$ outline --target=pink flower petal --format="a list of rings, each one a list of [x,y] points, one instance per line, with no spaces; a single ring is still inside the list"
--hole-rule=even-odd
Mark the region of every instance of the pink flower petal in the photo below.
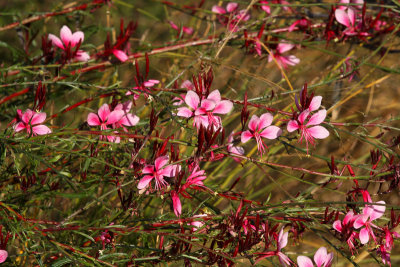
[[[319,267],[323,265],[327,259],[328,255],[327,253],[327,249],[324,247],[320,247],[317,251],[314,256],[314,261],[317,265]]]
[[[193,91],[188,91],[185,97],[185,103],[190,107],[193,109],[197,109],[198,105],[199,107],[200,100],[198,94]]]
[[[348,224],[353,220],[355,216],[354,215],[353,211],[349,211],[345,216],[343,220],[343,223],[347,225]]]
[[[309,108],[308,108],[310,112],[317,110],[321,105],[322,100],[322,96],[314,96],[309,106]]]
[[[83,51],[84,50],[78,50],[77,55],[76,53],[75,59],[82,62],[87,62],[90,58],[90,57],[88,53]]]
[[[138,116],[131,114],[127,114],[118,122],[121,124],[125,126],[135,126],[139,121],[140,120]]]
[[[29,124],[33,116],[36,112],[31,111],[33,110],[27,109],[22,115],[21,121],[22,120],[25,124]]]
[[[269,113],[265,113],[261,115],[259,119],[259,130],[261,130],[265,128],[270,125],[271,125],[271,124],[273,120],[273,115]]]
[[[313,125],[317,125],[323,122],[326,116],[326,112],[327,113],[325,109],[318,111],[317,113],[313,114],[309,120],[306,125],[309,126]]]
[[[109,124],[113,124],[121,120],[124,115],[124,112],[120,110],[116,110],[112,111],[107,117],[107,121],[106,124],[109,125]]]
[[[279,127],[275,126],[270,126],[268,127],[260,133],[260,136],[269,139],[275,139],[279,136],[281,135],[282,131]]]
[[[363,227],[365,224],[368,218],[368,215],[358,215],[354,222],[353,227],[357,229]]]
[[[191,118],[189,117],[193,116],[193,112],[189,109],[186,107],[180,107],[182,108],[178,108],[178,111],[177,116],[188,118]]]
[[[74,47],[80,42],[82,43],[84,40],[84,33],[82,31],[78,31],[74,33],[73,32],[71,39],[71,46]]]
[[[333,227],[336,231],[341,232],[342,232],[342,224],[340,220],[336,220],[333,224]]]
[[[292,120],[288,122],[287,128],[288,132],[292,132],[300,128],[300,127],[297,121],[296,120]]]
[[[14,127],[14,131],[16,132],[20,132],[22,130],[26,129],[26,125],[22,122],[17,123]]]
[[[350,27],[351,26],[350,21],[348,14],[344,11],[340,9],[336,9],[335,12],[335,17],[338,22],[346,26],[346,27]]]
[[[226,13],[225,9],[219,6],[215,5],[212,7],[212,12],[219,14],[224,14]]]
[[[39,135],[43,135],[51,133],[51,129],[44,125],[36,125],[38,126],[33,126],[32,129],[33,134]]]
[[[353,8],[349,7],[347,11],[348,17],[350,21],[352,27],[355,23],[355,21],[356,15],[355,10]]]
[[[231,2],[227,4],[226,8],[227,12],[231,13],[231,12],[235,11],[238,7],[238,3],[232,2]]]
[[[71,43],[72,39],[72,33],[68,26],[64,25],[61,29],[60,31],[60,35],[61,39],[63,42],[65,46],[67,46]]]
[[[244,143],[245,143],[253,137],[253,135],[250,131],[246,130],[248,131],[242,132],[241,137],[241,142]]]
[[[188,80],[185,80],[180,86],[181,88],[185,88],[189,90],[195,90],[195,88],[193,84],[193,83]]]
[[[44,112],[40,112],[42,113],[34,113],[31,120],[31,125],[33,125],[40,124],[44,122],[46,118],[46,113]]]
[[[126,53],[121,50],[115,49],[113,49],[112,52],[116,58],[117,57],[121,62],[124,62],[128,60],[129,58]]]
[[[147,165],[143,168],[142,173],[145,174],[153,174],[154,170],[155,172],[154,167],[154,165]]]
[[[162,157],[158,157],[155,161],[155,167],[156,171],[160,170],[163,166],[167,164],[169,160],[169,157],[167,156],[160,156]]]
[[[276,49],[278,52],[282,54],[294,48],[295,46],[294,44],[284,43],[279,43]]]
[[[137,189],[142,189],[148,186],[148,185],[151,181],[153,178],[153,176],[147,175],[143,177],[139,182],[137,187],[139,188]]]
[[[201,101],[201,108],[205,109],[206,111],[210,111],[214,109],[216,106],[216,102],[212,100],[211,100],[206,99]],[[201,114],[203,114],[202,112]]]
[[[299,267],[312,267],[314,266],[310,258],[309,258],[305,256],[298,256],[297,258],[297,262]]]
[[[301,124],[304,124],[305,119],[307,118],[310,112],[308,110],[304,110],[299,116],[298,119]]]
[[[278,239],[278,250],[280,250],[285,247],[286,247],[288,240],[288,232],[283,232],[283,227],[282,227],[279,234]]]
[[[5,262],[8,256],[8,252],[5,250],[0,250],[0,263],[1,263]]]
[[[108,104],[104,104],[99,108],[98,113],[99,117],[102,122],[106,122],[107,118],[110,113],[110,110]]]
[[[48,39],[52,41],[52,44],[64,50],[65,48],[61,40],[56,36],[52,34],[49,34],[48,37]]]
[[[372,221],[381,217],[384,213],[386,208],[385,203],[385,201],[378,201],[377,204],[382,204],[384,205],[373,205],[371,210],[372,210],[371,214],[370,215],[370,220]]]
[[[258,131],[259,128],[258,127],[260,119],[259,118],[257,115],[253,115],[250,120],[249,125],[248,123],[248,128],[253,131],[253,132]]]
[[[226,114],[230,112],[231,111],[233,107],[233,103],[230,101],[228,100],[224,100],[219,102],[213,111],[213,113],[220,114]]]
[[[315,127],[308,128],[307,131],[311,136],[317,139],[323,139],[329,136],[329,131],[324,128],[325,127],[319,126],[313,126]]]
[[[91,126],[100,126],[101,124],[101,123],[97,114],[93,113],[89,113],[87,120],[88,124]]]
[[[219,90],[215,90],[213,91],[208,95],[207,99],[215,101],[217,103],[221,101],[221,96]]]
[[[369,234],[367,229],[365,228],[361,229],[361,230],[359,234],[359,237],[362,244],[364,244],[368,243],[369,239]]]

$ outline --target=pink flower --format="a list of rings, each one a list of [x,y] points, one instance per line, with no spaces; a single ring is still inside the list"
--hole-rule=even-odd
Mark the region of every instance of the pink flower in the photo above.
[[[359,235],[360,240],[362,244],[368,243],[370,235],[374,240],[377,244],[376,238],[371,227],[380,228],[371,222],[379,218],[384,214],[386,207],[384,201],[379,201],[375,203],[380,205],[366,205],[363,210],[362,214],[358,215],[354,222],[354,228],[358,229],[361,228]],[[371,198],[368,192],[364,191],[363,193],[364,201],[370,203],[372,202]]]
[[[317,267],[330,267],[332,262],[333,257],[333,253],[327,253],[327,249],[324,247],[320,247],[317,251],[314,256],[314,262],[316,263]],[[305,256],[298,256],[297,258],[297,262],[299,267],[313,267],[314,265],[311,259]]]
[[[6,261],[6,260],[8,256],[8,252],[5,250],[1,250],[0,248],[0,264]]]
[[[278,239],[277,242],[277,254],[279,258],[279,260],[283,266],[290,265],[291,265],[292,262],[289,257],[282,253],[281,250],[287,245],[288,241],[288,232],[283,233],[283,227],[282,227],[279,233]]]
[[[138,123],[140,119],[135,115],[131,113],[129,113],[131,109],[132,105],[132,101],[128,101],[122,104],[118,104],[114,109],[114,111],[119,110],[123,111],[125,113],[124,114],[120,120],[115,123],[114,122],[113,128],[118,128],[122,127],[126,132],[128,130],[123,126],[134,126]]]
[[[271,14],[271,6],[270,8],[269,3],[275,4],[290,5],[290,3],[284,0],[277,0],[267,1],[261,0],[263,1],[259,1],[261,9],[267,13],[267,14]],[[286,6],[282,6],[283,10],[291,12],[293,10],[290,7]]]
[[[226,25],[228,25],[230,31],[234,32],[238,31],[237,24],[242,21],[246,21],[250,19],[250,15],[245,11],[247,10],[238,10],[238,3],[232,2],[231,2],[227,4],[226,9],[222,7],[215,5],[212,8],[212,12],[219,14],[218,18],[221,24]]]
[[[32,133],[33,136],[39,135],[43,135],[51,133],[51,129],[46,126],[41,124],[45,121],[46,117],[46,113],[44,112],[38,113],[29,109],[27,109],[23,114],[21,110],[17,110],[17,113],[20,120],[16,125],[15,123],[14,130],[15,132],[19,132],[25,129],[29,135]]]
[[[52,34],[49,34],[48,38],[52,41],[53,45],[54,45],[67,52],[72,53],[71,49],[79,45],[83,42],[84,38],[84,33],[80,31],[78,31],[74,33],[72,33],[68,26],[63,25],[62,29],[61,27],[60,34],[61,40],[56,36]],[[87,53],[82,50],[77,50],[74,58],[79,61],[83,61],[84,62],[89,61],[90,57]]]
[[[299,140],[300,143],[304,139],[306,140],[307,148],[308,152],[308,142],[315,146],[315,142],[314,138],[319,139],[323,139],[329,136],[329,132],[323,127],[319,125],[323,122],[326,116],[326,110],[324,109],[317,112],[311,116],[306,124],[305,121],[311,112],[307,108],[299,115],[297,120],[292,120],[288,122],[287,129],[290,133],[296,130],[300,130],[301,136]]]
[[[267,147],[262,140],[261,137],[269,139],[275,139],[281,135],[282,131],[279,127],[275,126],[270,126],[273,120],[273,116],[269,113],[265,113],[259,117],[255,115],[252,116],[248,125],[249,130],[242,132],[241,137],[241,143],[245,143],[252,138],[256,139],[258,150],[262,155],[265,150],[265,147]]]
[[[193,185],[201,187],[204,187],[203,179],[204,180],[207,178],[205,174],[205,171],[200,169],[198,165],[197,165],[193,168],[192,172],[186,180],[186,182],[182,187],[181,191],[184,191]]]
[[[192,227],[192,230],[193,232],[196,231],[204,225],[204,222],[200,221],[193,221],[187,224],[195,227]],[[205,217],[208,215],[206,214],[201,214],[193,216],[193,218],[198,218]]]
[[[333,223],[333,227],[336,231],[340,232],[343,236],[347,236],[347,240],[346,241],[351,251],[355,250],[354,241],[357,236],[357,234],[358,233],[354,232],[354,227],[353,229],[354,222],[357,217],[358,216],[354,215],[353,211],[349,211],[345,216],[343,220],[343,222],[339,220],[337,220]]]
[[[269,55],[268,60],[268,62],[271,62],[275,57],[275,59],[283,68],[287,68],[289,66],[287,65],[293,66],[299,63],[300,61],[296,56],[292,55],[287,56],[281,55],[284,53],[294,48],[296,46],[293,44],[283,43],[279,43],[276,49],[273,53]]]
[[[216,116],[213,114],[226,114],[230,112],[233,107],[233,103],[228,100],[221,100],[220,92],[217,90],[212,91],[205,100],[205,98],[200,99],[197,93],[193,91],[188,91],[185,97],[185,101],[189,108],[185,107],[178,108],[177,116],[188,118],[194,117],[194,124],[198,130],[202,124],[205,127],[207,127],[211,124],[216,129],[220,128],[222,125],[220,116]]]
[[[177,171],[180,172],[180,165],[176,164],[177,165],[171,165],[165,166],[169,160],[168,156],[161,156],[156,159],[154,165],[147,165],[143,168],[142,172],[145,176],[138,182],[138,189],[146,188],[153,179],[155,180],[155,189],[160,190],[169,184],[164,180],[164,177],[174,177]]]
[[[355,28],[356,14],[354,9],[348,7],[347,12],[341,9],[336,9],[335,12],[335,17],[338,22],[343,25],[347,27],[343,32],[343,34],[350,36],[356,35],[358,34]]]
[[[152,79],[148,79],[150,80],[145,81],[139,86],[132,87],[134,88],[132,89],[138,90],[145,93],[144,94],[145,97],[148,97],[148,94],[144,92],[150,92],[147,88],[150,88],[161,82],[158,80]],[[128,95],[134,95],[134,100],[136,100],[138,99],[140,95],[134,92],[130,91],[129,91],[125,94]]]
[[[101,130],[105,130],[109,129],[108,125],[113,126],[113,124],[117,123],[124,117],[125,113],[122,109],[116,110],[115,110],[111,112],[108,104],[103,104],[99,109],[97,114],[93,113],[89,113],[87,120],[88,124],[91,126],[100,126]],[[106,136],[107,140],[111,142],[119,143],[120,139],[115,136]],[[101,136],[102,139],[105,136]]]

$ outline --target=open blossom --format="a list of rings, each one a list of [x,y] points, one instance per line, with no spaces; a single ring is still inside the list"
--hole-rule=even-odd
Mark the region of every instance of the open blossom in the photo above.
[[[219,14],[218,17],[220,23],[224,25],[228,25],[230,31],[234,32],[238,31],[237,24],[242,21],[246,21],[250,19],[250,15],[245,11],[247,10],[238,10],[239,5],[237,4],[239,3],[231,2],[226,5],[226,9],[220,6],[214,5],[212,8],[212,12]]]
[[[287,129],[290,133],[296,130],[299,130],[301,135],[299,142],[301,142],[305,138],[307,146],[307,152],[308,150],[308,143],[315,145],[315,139],[323,139],[329,136],[329,131],[322,126],[318,125],[323,122],[326,116],[326,110],[324,109],[317,112],[310,117],[307,123],[305,122],[311,112],[307,108],[299,115],[297,120],[292,120],[288,122]]]
[[[6,261],[6,260],[8,256],[8,252],[5,250],[0,249],[0,264]]]
[[[286,256],[282,251],[281,253],[282,248],[283,248],[287,245],[288,241],[288,232],[283,232],[283,227],[282,227],[279,233],[278,239],[277,242],[277,254],[279,258],[279,260],[283,266],[290,265],[291,265],[292,262],[288,256]]]
[[[107,104],[103,104],[99,109],[97,114],[93,113],[89,113],[87,120],[88,124],[91,126],[100,126],[101,130],[106,130],[113,126],[113,124],[117,123],[122,119],[125,114],[125,113],[122,109],[118,110],[110,111],[109,105]],[[115,136],[106,136],[107,140],[110,142],[114,142],[119,143],[119,139]],[[101,136],[102,139],[105,136]]]
[[[287,65],[293,66],[299,63],[301,61],[296,56],[292,55],[282,55],[285,53],[290,50],[294,48],[296,46],[293,44],[283,43],[279,43],[275,51],[272,51],[272,55],[271,53],[268,58],[268,62],[272,62],[275,57],[275,59],[283,68],[287,68],[289,66]]]
[[[220,94],[218,90],[215,90],[209,94],[207,98],[200,98],[196,92],[192,91],[188,91],[185,97],[185,102],[189,107],[179,107],[177,115],[182,117],[189,118],[194,117],[194,124],[198,130],[202,124],[205,128],[211,125],[216,129],[220,128],[222,125],[220,117],[214,114],[226,114],[230,112],[233,107],[233,103],[228,100],[221,100]]]
[[[317,251],[314,256],[314,263],[315,261],[317,267],[330,267],[332,262],[333,257],[333,253],[332,252],[328,254],[326,247],[322,247],[317,250]],[[298,256],[297,258],[297,262],[299,267],[313,267],[314,265],[311,259],[305,256]]]
[[[27,109],[23,114],[21,110],[17,110],[18,118],[19,116],[20,121],[15,124],[14,129],[15,132],[19,132],[23,130],[26,130],[28,134],[32,134],[34,136],[39,135],[43,135],[51,133],[51,129],[46,126],[41,124],[45,121],[46,117],[46,113],[42,112],[38,113],[29,109]]]
[[[335,17],[338,22],[343,25],[347,27],[346,28],[343,32],[344,35],[351,36],[359,35],[364,36],[369,36],[368,32],[362,32],[361,29],[361,24],[357,19],[357,11],[349,6],[346,11],[342,9],[336,9],[335,12]]]
[[[74,33],[72,33],[68,26],[64,25],[61,29],[60,31],[60,35],[61,39],[56,36],[52,34],[49,34],[48,38],[52,41],[53,45],[54,45],[67,52],[72,54],[76,51],[71,50],[79,44],[83,42],[84,38],[84,34],[82,31],[78,31]],[[90,57],[87,52],[86,52],[82,50],[77,50],[74,58],[79,61],[83,61],[84,62],[89,61]]]
[[[372,227],[379,228],[372,222],[379,218],[384,214],[386,207],[384,201],[379,201],[375,203],[381,205],[371,205],[367,204],[364,208],[362,214],[358,215],[354,222],[354,228],[358,229],[361,228],[359,235],[360,240],[362,244],[368,243],[370,235],[376,243],[376,238],[373,231]],[[368,192],[364,191],[363,196],[365,202],[371,203],[372,201],[370,196]]]
[[[241,135],[241,143],[245,143],[252,138],[256,139],[258,150],[262,155],[265,150],[266,146],[261,138],[275,139],[281,135],[282,131],[279,127],[275,126],[270,126],[273,120],[273,116],[269,113],[265,113],[258,117],[257,115],[253,115],[248,125],[249,130],[244,131]]]
[[[120,120],[115,123],[114,122],[113,128],[118,128],[122,127],[127,133],[127,129],[123,126],[135,126],[139,121],[140,120],[139,117],[131,113],[130,112],[132,105],[132,101],[126,101],[128,102],[118,104],[114,109],[114,111],[119,110],[123,111],[124,113]]]
[[[176,164],[177,165],[167,165],[169,158],[168,156],[161,156],[156,159],[153,165],[147,165],[143,168],[142,172],[145,176],[138,182],[138,189],[146,188],[153,179],[155,180],[155,190],[161,190],[169,184],[164,180],[164,177],[174,177],[176,173],[180,171],[180,165]]]
[[[351,251],[353,252],[355,248],[354,243],[355,239],[358,235],[354,230],[354,229],[353,225],[357,215],[354,215],[353,211],[349,211],[345,216],[343,220],[344,221],[336,220],[333,224],[333,228],[337,231],[341,233],[342,235],[347,237],[346,241]]]

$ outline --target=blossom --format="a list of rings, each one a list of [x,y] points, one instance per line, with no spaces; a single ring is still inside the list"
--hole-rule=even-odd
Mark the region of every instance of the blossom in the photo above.
[[[288,239],[288,232],[283,232],[283,227],[282,227],[279,233],[278,239],[277,242],[277,254],[279,258],[279,260],[283,266],[290,265],[291,265],[292,260],[291,262],[290,258],[281,252],[282,248],[283,248],[287,245]]]
[[[269,113],[265,113],[258,117],[257,115],[253,115],[248,125],[249,130],[242,132],[241,137],[241,143],[245,143],[249,140],[254,137],[256,139],[258,150],[261,155],[265,151],[265,147],[267,147],[262,140],[261,137],[269,139],[275,139],[281,135],[282,131],[279,127],[275,126],[270,126],[273,120],[273,116]]]
[[[358,9],[362,9],[364,2],[363,0],[340,0],[340,4],[339,9],[344,10],[348,8],[349,4],[354,4],[350,6]]]
[[[41,124],[45,121],[46,117],[46,113],[42,112],[38,113],[29,109],[27,109],[23,114],[21,110],[17,110],[17,113],[20,120],[16,125],[15,123],[14,130],[15,132],[19,132],[25,129],[29,135],[32,133],[33,136],[39,135],[43,135],[51,133],[51,132],[50,128]]]
[[[317,267],[330,267],[332,262],[333,257],[333,253],[332,252],[328,254],[326,247],[322,247],[317,250],[317,251],[314,256],[314,262],[316,263]],[[298,256],[297,258],[297,262],[299,267],[313,267],[314,265],[311,259],[305,256]]]
[[[56,36],[52,34],[47,35],[54,45],[67,52],[67,53],[71,53],[72,48],[80,46],[84,39],[84,33],[81,31],[79,31],[72,33],[68,26],[64,25],[61,29],[60,31],[60,35],[61,39]],[[74,58],[79,61],[85,62],[89,60],[91,58],[90,57],[87,52],[86,52],[82,50],[77,50],[75,55]]]
[[[250,19],[250,15],[245,11],[247,10],[238,10],[239,5],[237,4],[239,3],[231,2],[226,5],[226,9],[222,7],[215,5],[212,8],[212,12],[216,13],[218,14],[218,18],[221,24],[226,25],[228,25],[230,31],[235,32],[238,30],[237,25],[240,21],[246,21]],[[223,15],[228,15],[229,12],[229,17]]]
[[[202,124],[205,127],[207,127],[211,124],[216,129],[220,128],[222,125],[220,116],[216,116],[213,114],[226,114],[230,112],[233,107],[233,103],[228,100],[221,100],[220,94],[218,90],[215,90],[209,94],[207,98],[200,99],[199,95],[193,91],[188,91],[185,97],[185,102],[189,107],[179,107],[177,115],[182,117],[189,118],[194,117],[194,121],[193,124],[199,129]]]
[[[132,101],[128,101],[122,104],[118,104],[114,109],[114,111],[118,110],[122,110],[124,113],[124,114],[120,120],[115,123],[114,122],[113,128],[116,128],[123,127],[126,132],[128,130],[123,126],[135,126],[139,121],[140,120],[139,117],[131,113],[129,113],[131,109],[132,105]]]
[[[114,55],[117,58],[122,62],[124,62],[128,60],[129,58],[127,54],[123,51],[118,49],[113,48],[111,51]]]
[[[8,252],[5,250],[0,249],[0,264],[6,261],[6,260],[8,256]]]
[[[105,130],[109,129],[109,126],[113,127],[113,124],[120,122],[120,120],[124,117],[125,113],[122,109],[115,110],[111,112],[108,104],[103,104],[99,109],[97,114],[93,113],[89,113],[87,120],[88,124],[91,126],[100,126],[101,130]],[[111,142],[119,143],[119,139],[115,136],[106,136],[107,140]],[[128,117],[126,121],[129,121]],[[105,136],[101,136],[102,139]]]
[[[275,57],[275,59],[283,68],[287,68],[289,66],[287,65],[293,66],[299,63],[301,61],[296,56],[292,55],[281,55],[284,53],[294,48],[296,46],[293,44],[283,43],[279,43],[277,46],[276,50],[270,54],[268,58],[268,62],[271,62]]]
[[[301,136],[298,142],[302,142],[305,138],[307,146],[307,152],[308,150],[308,142],[315,146],[315,142],[314,138],[319,139],[323,139],[329,136],[329,132],[324,127],[319,125],[323,122],[326,116],[326,109],[320,110],[311,116],[306,124],[305,121],[311,112],[307,108],[299,115],[297,120],[292,120],[288,122],[287,129],[290,133],[296,130],[300,130]]]
[[[335,12],[335,17],[338,22],[343,25],[347,27],[344,31],[343,34],[350,36],[357,35],[357,31],[355,29],[356,14],[354,9],[348,7],[347,12],[341,9],[336,9]]]
[[[351,251],[355,250],[354,241],[357,236],[357,234],[358,233],[354,232],[354,221],[357,217],[354,215],[353,211],[349,211],[345,216],[343,220],[343,222],[339,220],[336,220],[333,224],[333,228],[337,231],[341,233],[342,235],[347,237],[346,241]]]
[[[380,205],[373,205],[367,204],[364,208],[362,214],[358,215],[354,222],[354,228],[358,229],[361,228],[359,235],[360,240],[362,244],[368,243],[370,235],[376,243],[376,238],[372,229],[372,227],[379,228],[371,222],[379,218],[384,214],[386,207],[384,201],[379,201],[375,203]],[[371,198],[368,192],[364,191],[363,193],[364,201],[370,203],[372,202]]]
[[[177,171],[180,172],[180,165],[176,164],[177,165],[169,165],[165,166],[169,160],[169,156],[161,156],[156,159],[154,165],[147,165],[143,168],[142,172],[144,176],[139,182],[137,187],[140,189],[146,188],[153,179],[155,180],[155,189],[160,190],[169,184],[164,180],[164,177],[174,177]]]

